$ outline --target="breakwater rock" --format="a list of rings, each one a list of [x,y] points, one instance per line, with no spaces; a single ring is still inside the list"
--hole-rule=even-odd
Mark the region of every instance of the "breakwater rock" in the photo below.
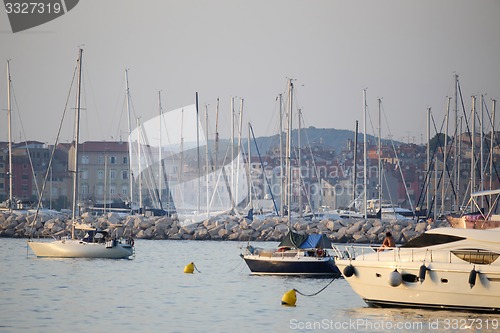
[[[146,217],[138,215],[121,216],[115,213],[108,213],[107,215],[95,217],[85,213],[79,221],[109,232],[118,237],[132,237],[141,239],[204,240],[255,241],[280,241],[288,230],[288,218],[273,217],[262,220],[249,220],[245,218],[233,216],[214,217],[199,223],[185,225],[175,217]],[[318,233],[325,234],[335,243],[350,243],[377,244],[381,243],[387,231],[391,231],[397,242],[402,243],[431,228],[448,226],[447,221],[425,222],[419,222],[415,220],[384,220],[372,219],[366,220],[347,219],[312,221],[297,219],[292,222],[292,228],[300,233]],[[15,212],[0,212],[0,237],[28,238],[30,234],[33,238],[53,237],[58,238],[71,235],[72,220],[65,214],[45,214],[41,212],[34,221],[34,214]]]

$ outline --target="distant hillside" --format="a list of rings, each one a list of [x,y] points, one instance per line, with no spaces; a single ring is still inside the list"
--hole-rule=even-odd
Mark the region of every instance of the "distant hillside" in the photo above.
[[[347,143],[349,139],[354,141],[355,131],[340,129],[332,129],[309,127],[301,130],[301,145],[304,146],[317,144],[325,146],[332,147],[337,152],[347,149]],[[271,147],[279,144],[279,134],[267,137],[260,137],[256,138],[261,154],[264,154]],[[292,135],[292,141],[294,146],[298,146],[298,130],[294,129]],[[367,140],[375,143],[377,139],[371,135],[367,135]],[[363,133],[358,133],[358,141],[360,144],[363,140]],[[252,143],[252,153],[254,153],[254,146]],[[285,139],[285,134],[282,138]]]
[[[304,147],[310,145],[312,146],[317,145],[325,147],[330,147],[337,153],[347,149],[348,140],[354,141],[354,131],[341,129],[332,129],[309,127],[301,130],[301,146]],[[264,137],[257,137],[256,140],[261,155],[265,155],[272,147],[277,147],[279,144],[279,136],[277,133],[276,135]],[[298,130],[294,128],[292,135],[292,145],[296,147],[298,144]],[[222,139],[220,142],[221,151],[224,152],[226,148],[221,148],[226,146],[230,141],[226,139]],[[372,135],[367,135],[367,140],[372,143],[376,144],[378,139]],[[251,152],[254,157],[257,153],[255,145],[252,141],[251,148]],[[363,143],[363,133],[358,133],[358,144]],[[247,137],[242,138],[242,145],[246,151],[247,143]],[[386,138],[381,141],[386,144],[391,143]],[[283,140],[286,140],[286,133],[283,131]],[[209,144],[213,147],[214,143],[212,139]]]

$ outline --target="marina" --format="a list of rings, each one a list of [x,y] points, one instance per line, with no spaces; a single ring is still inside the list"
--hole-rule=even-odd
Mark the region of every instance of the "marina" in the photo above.
[[[85,333],[302,332],[500,332],[500,133],[497,106],[500,83],[499,2],[454,0],[407,2],[388,0],[354,2],[289,0],[257,1],[93,1],[65,0],[46,3],[7,2],[0,24],[0,129],[0,333],[63,332]]]
[[[11,268],[2,270],[0,284],[0,332],[33,332],[44,330],[87,332],[90,327],[93,332],[205,332],[209,331],[226,332],[264,332],[323,331],[387,332],[388,328],[395,332],[427,332],[431,331],[450,332],[498,332],[498,316],[468,312],[388,309],[369,308],[352,290],[345,279],[336,279],[321,293],[313,297],[298,296],[296,307],[287,307],[280,304],[281,295],[293,287],[305,294],[316,292],[329,283],[331,279],[309,279],[290,277],[252,276],[238,254],[247,242],[187,241],[160,241],[136,240],[136,247],[140,250],[132,260],[70,259],[39,259],[28,253],[25,240],[0,238],[1,266]],[[202,273],[184,274],[183,267],[192,260]],[[261,246],[276,246],[277,242],[267,242]]]

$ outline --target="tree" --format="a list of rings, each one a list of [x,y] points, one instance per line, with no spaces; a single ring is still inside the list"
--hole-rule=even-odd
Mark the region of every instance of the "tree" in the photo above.
[[[429,142],[430,151],[432,152],[433,151],[437,148],[435,147],[443,147],[445,143],[445,134],[441,133],[437,133]],[[451,142],[451,138],[449,135],[448,138],[447,142],[449,143]]]

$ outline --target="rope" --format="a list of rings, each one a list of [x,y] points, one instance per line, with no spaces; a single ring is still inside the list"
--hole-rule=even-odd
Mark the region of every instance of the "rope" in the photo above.
[[[326,289],[336,278],[333,278],[328,284],[318,291],[312,294],[305,294],[301,292],[294,288],[295,291],[299,294],[303,296],[310,297],[318,295],[320,293]]]
[[[200,273],[202,272],[199,270],[198,269],[194,263],[193,264],[193,265],[196,271]]]
[[[239,260],[239,261],[238,265],[230,270],[229,270],[228,274],[229,273],[237,269],[244,261],[243,260]]]

